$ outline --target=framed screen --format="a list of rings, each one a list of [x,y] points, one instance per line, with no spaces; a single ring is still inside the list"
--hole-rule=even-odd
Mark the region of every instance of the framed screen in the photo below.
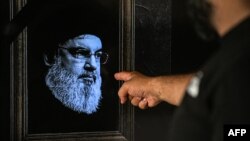
[[[73,0],[27,1],[17,0],[11,2],[12,10],[14,17],[12,23],[25,27],[17,38],[11,45],[11,56],[12,60],[11,69],[11,81],[12,85],[11,100],[11,122],[11,135],[14,140],[109,140],[107,141],[133,140],[133,108],[129,105],[120,105],[117,94],[120,83],[113,78],[114,73],[123,70],[132,70],[134,65],[133,46],[133,0],[94,0],[90,1],[84,0]]]

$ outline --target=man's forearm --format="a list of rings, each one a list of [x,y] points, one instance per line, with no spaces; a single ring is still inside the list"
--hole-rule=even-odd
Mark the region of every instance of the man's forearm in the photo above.
[[[184,95],[184,93],[189,82],[193,75],[193,73],[189,73],[191,74],[176,75],[170,76],[162,76],[156,77],[152,79],[151,84],[152,87],[159,97],[162,100],[174,105],[179,105]]]

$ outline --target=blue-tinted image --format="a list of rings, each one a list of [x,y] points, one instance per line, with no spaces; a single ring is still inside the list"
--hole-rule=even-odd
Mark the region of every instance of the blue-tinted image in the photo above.
[[[99,106],[99,102],[101,97],[101,87],[102,79],[100,73],[100,65],[106,63],[108,55],[102,51],[102,43],[99,37],[92,35],[88,34],[84,34],[68,40],[64,43],[59,45],[58,55],[56,56],[54,64],[50,67],[46,76],[46,84],[52,92],[52,94],[66,106],[75,111],[84,113],[91,114],[97,110]],[[49,67],[51,65],[48,62]]]
[[[52,0],[46,3],[41,0],[41,4],[36,4],[41,10],[33,21],[28,27],[28,45],[27,49],[28,75],[28,132],[29,134],[50,133],[87,132],[116,131],[119,129],[119,103],[117,94],[118,84],[113,76],[119,69],[119,1],[115,0],[83,0]]]

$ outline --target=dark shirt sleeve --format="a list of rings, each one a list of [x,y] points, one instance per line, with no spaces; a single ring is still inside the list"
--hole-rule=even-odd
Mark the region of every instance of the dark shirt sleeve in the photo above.
[[[173,120],[169,135],[170,141],[184,141],[188,140],[197,141],[223,141],[223,126],[229,124],[250,124],[250,94],[249,90],[250,70],[250,64],[249,59],[243,57],[235,63],[223,71],[216,71],[216,74],[211,73],[203,78],[200,87],[200,91],[199,95],[195,98],[186,93],[181,105],[176,111]]]

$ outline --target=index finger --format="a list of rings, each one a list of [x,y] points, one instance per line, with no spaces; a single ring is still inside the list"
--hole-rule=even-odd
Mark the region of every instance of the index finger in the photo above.
[[[114,73],[116,74],[114,76],[116,80],[127,81],[131,79],[132,77],[132,72],[127,72],[123,71],[123,72]]]

